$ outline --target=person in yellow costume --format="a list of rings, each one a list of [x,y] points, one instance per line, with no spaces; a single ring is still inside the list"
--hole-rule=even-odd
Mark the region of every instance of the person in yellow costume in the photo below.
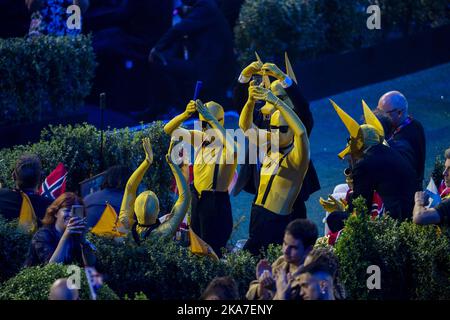
[[[211,246],[217,255],[221,257],[221,248],[225,247],[232,231],[233,223],[231,206],[228,189],[237,165],[237,147],[232,138],[226,132],[224,125],[224,111],[222,106],[212,101],[205,104],[198,100],[189,102],[185,111],[168,122],[164,128],[165,132],[170,135],[188,137],[189,142],[195,149],[193,172],[194,176],[192,189],[193,195],[191,213],[191,228],[199,237]],[[202,125],[202,131],[196,130],[187,130],[180,127],[182,123],[190,118],[197,110],[199,114],[199,119]]]
[[[147,238],[171,237],[175,235],[178,226],[182,221],[186,214],[189,208],[191,198],[187,183],[180,168],[173,162],[170,156],[175,143],[172,141],[166,156],[166,160],[175,178],[176,184],[179,191],[177,200],[172,209],[170,214],[158,219],[159,211],[159,202],[158,198],[152,191],[148,190],[143,192],[136,197],[136,193],[139,185],[153,161],[153,154],[149,138],[143,138],[143,146],[146,156],[145,160],[142,163],[135,171],[127,182],[119,216],[119,220],[127,229],[131,231],[135,240],[138,244],[143,240]],[[136,215],[136,222],[133,220]]]
[[[365,123],[360,125],[334,102],[330,100],[335,110],[350,134],[346,148],[338,156],[342,159],[348,158],[351,167],[353,183],[353,192],[349,198],[348,211],[353,212],[352,200],[362,196],[366,201],[367,208],[371,208],[375,190],[383,201],[386,211],[391,217],[401,220],[411,217],[414,203],[415,181],[414,170],[408,161],[396,150],[388,146],[384,139],[384,130],[380,122],[364,101],[362,101]],[[321,200],[323,206],[333,205],[330,201]],[[339,211],[340,204],[336,202],[336,206]]]
[[[308,138],[312,131],[314,123],[313,115],[310,109],[309,103],[305,96],[294,72],[287,53],[285,53],[285,73],[276,65],[272,63],[263,63],[260,57],[256,53],[256,60],[243,69],[239,78],[238,83],[235,89],[235,94],[234,101],[236,108],[242,108],[246,103],[248,96],[248,84],[253,77],[262,75],[264,86],[271,89],[272,92],[294,110],[307,130]],[[293,205],[292,220],[298,218],[305,219],[307,215],[305,202],[309,199],[309,196],[320,189],[320,183],[312,160],[311,159],[303,182],[301,190]],[[249,193],[256,194],[259,183],[259,173],[260,165],[246,164],[240,166],[239,176],[232,194],[236,195],[243,189]],[[270,126],[270,116],[277,110],[271,105],[267,103],[260,108],[257,104],[254,109],[253,122],[258,128],[268,130]],[[277,79],[270,83],[271,78]],[[248,147],[246,151],[248,154]]]
[[[249,87],[249,97],[240,115],[239,124],[240,128],[245,132],[252,127],[258,131],[258,136],[266,134],[267,141],[271,142],[269,149],[262,162],[259,187],[252,207],[249,231],[249,238],[243,248],[255,255],[272,243],[282,244],[284,231],[290,221],[294,203],[300,191],[308,166],[310,158],[309,140],[305,126],[292,108],[279,98],[269,89],[257,86],[252,82]],[[257,100],[265,101],[268,108],[272,107],[276,109],[270,118],[269,132],[253,126],[253,111]]]

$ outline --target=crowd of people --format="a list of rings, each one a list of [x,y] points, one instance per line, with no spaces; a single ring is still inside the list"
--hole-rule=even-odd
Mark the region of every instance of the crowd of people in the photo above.
[[[272,265],[265,259],[260,260],[255,271],[255,280],[250,283],[246,296],[247,300],[324,300],[345,299],[345,289],[339,279],[339,263],[331,248],[313,248],[318,238],[318,228],[308,217],[305,203],[313,193],[320,190],[320,182],[311,157],[310,135],[314,124],[312,113],[286,54],[284,71],[274,63],[265,63],[258,57],[242,71],[235,84],[233,107],[240,111],[239,126],[248,139],[244,145],[234,141],[225,128],[225,112],[221,104],[214,101],[189,100],[185,94],[175,95],[187,105],[184,111],[170,120],[163,129],[172,139],[166,157],[176,185],[177,197],[170,213],[160,212],[158,195],[150,190],[139,192],[139,185],[153,162],[153,153],[149,137],[142,141],[145,158],[134,172],[125,166],[113,166],[106,171],[101,190],[81,199],[73,189],[52,200],[38,194],[42,172],[40,160],[36,155],[24,155],[19,158],[12,174],[16,187],[0,189],[0,215],[9,220],[18,219],[19,226],[34,234],[25,267],[52,263],[77,264],[90,267],[96,265],[95,248],[86,238],[88,231],[102,237],[121,239],[131,236],[137,245],[159,237],[171,241],[179,233],[186,232],[190,242],[199,241],[207,247],[208,254],[218,259],[223,257],[233,229],[233,216],[230,195],[237,195],[243,190],[255,195],[251,206],[248,238],[243,248],[258,258],[271,244],[282,245],[282,254]],[[362,100],[364,124],[360,124],[334,102],[329,101],[350,134],[346,146],[338,156],[348,162],[343,184],[336,187],[335,192],[320,202],[326,212],[328,243],[334,245],[345,226],[345,220],[354,212],[353,200],[362,195],[372,218],[388,215],[400,221],[411,220],[418,225],[450,223],[450,148],[445,153],[445,169],[439,191],[440,204],[430,207],[430,193],[423,191],[426,151],[425,133],[421,123],[409,114],[407,98],[399,91],[389,91],[380,98],[376,109],[372,110]],[[163,81],[177,85],[177,76],[187,82],[202,79],[211,93],[217,84],[216,75],[223,72],[210,66],[223,67],[232,55],[226,41],[232,42],[230,30],[218,27],[217,18],[225,20],[211,1],[202,0],[181,1],[192,8],[179,23],[168,30],[154,45],[148,53],[149,63],[163,74],[177,75]],[[215,278],[199,298],[207,300],[234,300],[239,298],[236,282],[231,277]],[[195,46],[198,56],[190,59],[174,58],[174,43],[186,36],[187,30],[191,45]],[[78,292],[64,288],[64,279],[59,279],[51,288],[50,299],[78,299]],[[173,151],[183,144],[183,151],[194,149],[192,178],[186,168],[190,163],[178,163]],[[33,32],[44,32],[45,22],[36,1],[26,1],[28,8],[36,13]],[[201,129],[187,130],[181,126],[198,112]],[[231,186],[238,164],[238,152],[245,153],[245,162],[240,164],[236,184]],[[249,161],[254,150],[259,156],[254,164]],[[90,1],[74,1],[85,9]],[[97,50],[111,52],[107,46],[102,48],[99,40]],[[209,63],[205,64],[204,56],[209,56]],[[208,31],[199,35],[199,29]]]
[[[264,259],[257,264],[255,279],[249,286],[246,298],[250,300],[263,299],[345,299],[345,291],[339,280],[339,264],[331,249],[314,248],[318,235],[318,227],[309,220],[305,207],[305,199],[321,187],[310,157],[309,135],[313,126],[312,114],[286,55],[286,73],[273,63],[264,63],[258,58],[242,71],[237,83],[243,103],[239,121],[240,128],[248,138],[248,143],[243,146],[230,137],[224,126],[224,108],[216,102],[189,101],[184,111],[165,125],[164,130],[172,139],[165,158],[173,174],[178,196],[169,214],[160,214],[158,195],[150,190],[138,192],[138,188],[146,172],[153,163],[153,153],[149,137],[142,140],[145,159],[133,173],[125,166],[112,166],[105,173],[102,189],[81,199],[75,192],[65,192],[53,201],[37,193],[41,180],[41,165],[38,156],[25,154],[18,159],[12,174],[16,188],[0,190],[0,214],[8,220],[19,218],[19,225],[34,233],[25,266],[59,263],[96,266],[95,249],[85,237],[89,231],[99,236],[121,239],[130,235],[137,244],[159,238],[173,239],[179,230],[189,232],[207,246],[210,253],[221,259],[234,226],[230,197],[244,189],[255,194],[250,214],[249,236],[243,249],[258,257],[272,244],[282,245],[282,255],[271,265]],[[345,184],[336,187],[341,191],[320,201],[327,213],[326,221],[329,232],[329,244],[333,245],[344,228],[345,220],[353,211],[352,200],[362,195],[373,218],[386,214],[401,221],[411,219],[418,224],[448,224],[450,213],[450,148],[445,153],[445,169],[442,183],[439,187],[440,205],[429,207],[429,192],[423,191],[425,139],[422,125],[409,115],[407,99],[400,92],[391,91],[381,97],[374,112],[363,102],[364,124],[360,125],[332,100],[332,105],[349,132],[347,146],[338,156],[348,161]],[[236,283],[231,278],[217,278],[212,281],[201,299],[236,299]],[[186,168],[191,161],[179,162],[176,156],[182,144],[181,152],[194,149],[192,177]],[[181,125],[198,111],[201,130],[186,130]],[[232,190],[230,185],[238,165],[238,152],[245,148],[246,162],[240,165],[238,180]],[[248,161],[253,144],[261,155],[254,165]],[[253,128],[260,140],[264,137],[265,144],[252,140],[249,134]],[[188,138],[183,144],[179,137]]]

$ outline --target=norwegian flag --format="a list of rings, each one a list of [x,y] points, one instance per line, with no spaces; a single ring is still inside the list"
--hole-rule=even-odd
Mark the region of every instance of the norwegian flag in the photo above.
[[[372,219],[382,216],[384,212],[384,208],[385,209],[383,201],[379,194],[375,191],[374,190],[373,196],[371,212],[371,215]]]
[[[91,300],[97,300],[97,295],[98,291],[103,285],[103,276],[93,267],[85,267],[85,271],[87,280],[89,286],[91,298]]]
[[[54,200],[59,196],[65,192],[66,186],[67,171],[63,163],[59,163],[55,169],[47,176],[45,180],[42,184],[39,190],[39,194],[43,196]]]

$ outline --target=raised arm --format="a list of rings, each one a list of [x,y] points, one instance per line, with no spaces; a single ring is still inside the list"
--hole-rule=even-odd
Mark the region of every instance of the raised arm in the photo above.
[[[278,110],[279,110],[282,116],[286,121],[289,127],[294,133],[294,139],[295,155],[297,156],[299,164],[303,167],[307,169],[309,162],[310,154],[309,141],[306,129],[304,125],[296,113],[285,103],[280,99],[273,94],[270,90],[262,87],[255,87],[254,97],[259,100],[263,100],[267,102],[272,104]]]
[[[138,187],[142,180],[146,172],[152,163],[153,161],[153,154],[149,138],[143,138],[143,146],[146,156],[145,160],[141,164],[134,172],[129,179],[126,185],[123,198],[121,205],[119,217],[120,222],[129,230],[134,222],[134,204],[136,199],[136,195]]]
[[[420,191],[421,192],[416,192],[415,197],[415,205],[413,211],[413,222],[420,225],[437,224],[441,223],[441,218],[438,211],[434,208],[426,208],[425,205],[424,192]]]
[[[239,127],[245,132],[249,129],[253,127],[253,116],[255,104],[255,100],[252,93],[253,93],[255,87],[254,85],[254,81],[252,81],[249,86],[248,91],[249,91],[248,98],[241,112],[239,119]]]
[[[196,106],[197,110],[216,132],[222,144],[225,148],[228,155],[232,153],[235,158],[237,154],[233,138],[228,134],[227,134],[226,130],[219,122],[210,112],[204,104],[200,100],[196,100]]]
[[[202,132],[194,130],[187,130],[181,127],[182,123],[188,120],[196,111],[196,106],[195,101],[191,100],[186,107],[185,111],[171,120],[164,126],[164,130],[166,134],[172,136],[175,130],[179,131],[179,135],[185,138],[185,136],[189,134],[191,137],[190,141],[191,145],[195,145],[196,141],[202,143]]]
[[[166,156],[166,160],[174,176],[176,183],[178,191],[178,198],[171,211],[172,217],[167,221],[160,225],[156,230],[151,233],[151,237],[170,237],[174,235],[178,227],[183,220],[190,206],[191,198],[191,194],[186,180],[183,175],[181,168],[173,162],[172,155],[171,157],[174,142],[172,141]]]

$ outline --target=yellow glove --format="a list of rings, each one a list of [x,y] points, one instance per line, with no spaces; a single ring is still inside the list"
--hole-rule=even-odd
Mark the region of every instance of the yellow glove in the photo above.
[[[324,200],[321,196],[319,200],[319,201],[324,210],[330,213],[336,211],[345,211],[345,207],[346,207],[345,203],[341,200],[339,200],[335,199],[332,195],[329,195],[327,200]]]
[[[271,90],[263,87],[257,86],[252,87],[252,89],[251,94],[255,101],[256,100],[260,100],[265,101],[275,106],[279,104],[280,102],[279,98],[275,96]]]
[[[271,76],[281,81],[284,81],[287,77],[287,75],[280,70],[277,65],[276,65],[272,63],[265,63],[262,67],[261,69],[264,75],[265,74]]]
[[[191,100],[187,105],[185,110],[184,113],[187,118],[191,117],[196,111],[196,105],[195,101]]]
[[[194,104],[195,107],[198,112],[205,120],[206,122],[210,123],[216,119],[214,117],[205,105],[198,99],[197,99]]]
[[[261,61],[255,61],[250,64],[245,68],[243,69],[241,73],[244,77],[249,78],[251,78],[253,75],[258,73],[261,69],[263,65]]]
[[[153,160],[153,154],[150,139],[148,138],[143,138],[142,143],[143,143],[143,147],[146,155],[146,160],[150,163],[148,164],[152,164]]]

